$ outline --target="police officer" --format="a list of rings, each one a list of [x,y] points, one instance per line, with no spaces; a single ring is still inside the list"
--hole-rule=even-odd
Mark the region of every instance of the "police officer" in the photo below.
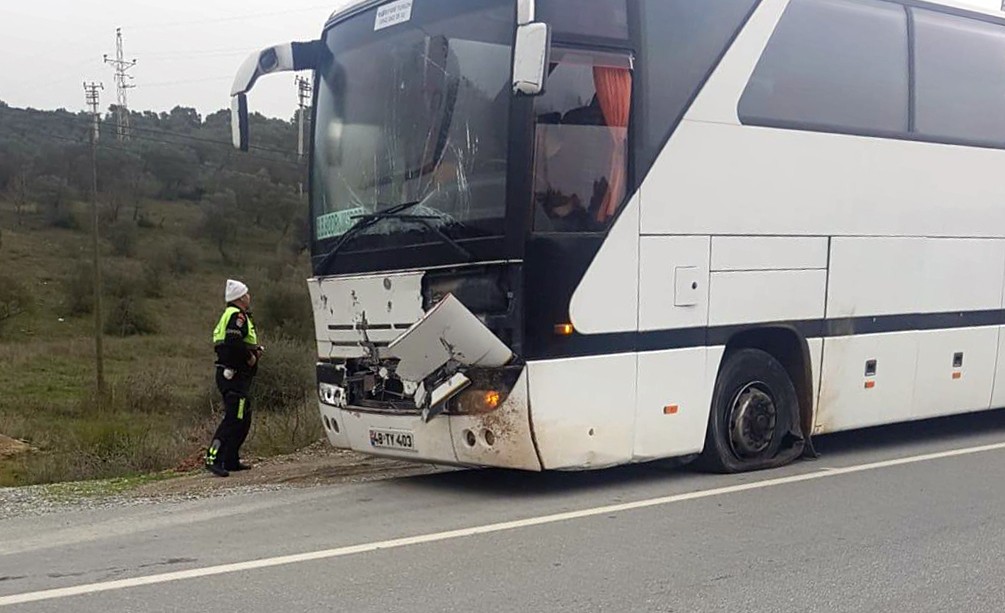
[[[223,398],[224,416],[207,451],[206,458],[207,469],[217,476],[226,477],[233,471],[247,470],[251,467],[240,462],[239,451],[250,430],[251,410],[249,392],[263,348],[258,342],[257,334],[249,312],[251,298],[247,285],[235,280],[228,280],[225,289],[226,308],[214,330],[213,337],[216,354],[216,384]]]

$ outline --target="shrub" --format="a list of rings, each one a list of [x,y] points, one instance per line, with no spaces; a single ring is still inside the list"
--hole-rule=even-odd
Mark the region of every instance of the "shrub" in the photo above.
[[[47,225],[54,227],[70,229],[80,229],[80,224],[70,209],[70,203],[74,196],[73,191],[65,179],[51,175],[43,175],[34,178],[31,182],[30,190],[36,200],[44,210],[44,215]]]
[[[252,422],[253,431],[247,446],[249,454],[268,456],[291,453],[323,439],[324,433],[316,402],[305,401],[299,404],[284,413],[266,413],[255,416]]]
[[[199,253],[197,247],[189,240],[183,239],[179,239],[172,244],[164,255],[164,260],[167,264],[169,270],[175,275],[180,276],[192,273],[196,271],[199,259]]]
[[[94,307],[93,267],[88,263],[81,262],[76,265],[70,275],[64,283],[64,289],[67,309],[70,315],[81,315],[93,313]]]
[[[155,318],[142,298],[135,295],[122,295],[116,297],[106,315],[104,329],[106,334],[123,337],[158,333],[159,327]]]
[[[143,229],[154,229],[159,227],[159,224],[152,219],[145,213],[137,216],[136,223],[138,228]]]
[[[256,322],[272,337],[287,337],[306,342],[312,341],[315,337],[313,314],[310,295],[305,285],[297,285],[290,282],[269,286],[265,291],[256,310],[259,317]]]
[[[103,276],[102,280],[104,293],[103,296],[110,296],[114,298],[129,297],[135,297],[141,294],[140,280],[137,274],[131,269],[120,267],[103,267]]]
[[[166,282],[167,263],[158,257],[157,259],[144,263],[141,282],[143,293],[147,298],[162,298],[164,295],[164,285]]]
[[[136,226],[129,222],[121,222],[112,225],[108,230],[107,237],[112,246],[112,250],[114,255],[125,257],[135,257],[138,244],[138,232]]]
[[[28,287],[14,278],[4,275],[0,275],[0,331],[5,323],[14,318],[27,312],[33,304],[33,297]]]
[[[280,339],[268,345],[259,368],[252,392],[254,405],[263,411],[274,412],[288,412],[294,410],[301,404],[314,397],[313,391],[315,384],[315,350],[306,343],[288,339]]]
[[[79,230],[81,226],[80,222],[70,209],[64,205],[57,207],[51,207],[47,210],[46,217],[46,221],[51,227],[70,230]]]

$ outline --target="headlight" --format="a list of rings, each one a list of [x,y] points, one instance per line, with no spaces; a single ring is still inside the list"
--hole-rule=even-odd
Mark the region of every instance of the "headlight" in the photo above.
[[[489,413],[497,409],[505,399],[504,393],[498,390],[470,389],[458,395],[454,400],[453,412],[466,415],[475,415]]]

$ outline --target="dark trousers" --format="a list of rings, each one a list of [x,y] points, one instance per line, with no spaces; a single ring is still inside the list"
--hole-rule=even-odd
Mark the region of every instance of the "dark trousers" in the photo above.
[[[249,395],[251,378],[243,375],[236,375],[234,379],[228,380],[223,376],[223,369],[217,368],[216,383],[223,399],[224,413],[223,418],[216,431],[207,452],[206,464],[215,464],[229,470],[237,466],[239,462],[239,452],[249,433],[252,415]]]

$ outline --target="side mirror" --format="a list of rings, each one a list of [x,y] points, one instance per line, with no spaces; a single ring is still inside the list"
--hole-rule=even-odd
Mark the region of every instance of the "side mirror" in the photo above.
[[[248,151],[249,147],[249,115],[246,94],[239,94],[236,96],[232,97],[231,114],[231,122],[233,146],[242,151]]]
[[[535,22],[518,25],[514,50],[513,81],[513,87],[514,93],[530,96],[536,96],[543,92],[550,58],[551,38],[551,30],[547,23]]]
[[[307,42],[295,42],[280,44],[250,55],[242,64],[235,78],[232,89],[231,122],[233,143],[235,147],[246,152],[249,146],[249,115],[247,101],[247,95],[261,76],[282,72],[313,70],[317,68],[323,47],[322,40]]]

